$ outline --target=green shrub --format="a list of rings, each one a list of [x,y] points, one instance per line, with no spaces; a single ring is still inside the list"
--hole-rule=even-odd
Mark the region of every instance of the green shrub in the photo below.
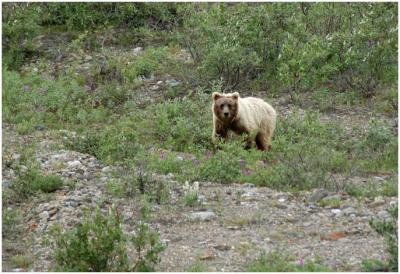
[[[206,267],[204,263],[200,261],[196,261],[196,262],[189,266],[185,271],[190,272],[208,272]]]
[[[29,255],[16,255],[10,258],[11,262],[15,267],[26,269],[25,270],[33,264],[34,260],[35,259],[31,256]]]
[[[46,193],[54,192],[62,187],[64,183],[60,177],[56,175],[43,175],[37,168],[31,167],[25,172],[20,172],[18,178],[12,182],[11,188],[19,197],[24,198],[28,198],[32,194],[39,191]]]
[[[200,167],[200,172],[199,176],[204,180],[208,180],[216,182],[225,183],[230,183],[237,182],[241,173],[240,154],[243,154],[245,152],[241,142],[231,142],[222,145],[222,148],[209,158],[204,161]],[[237,154],[236,152],[241,153]]]
[[[128,265],[124,235],[122,230],[121,221],[115,210],[111,210],[104,216],[98,208],[93,219],[86,217],[83,222],[76,225],[73,230],[58,235],[56,242],[56,248],[55,257],[57,265],[57,271],[93,271],[97,272],[104,271],[128,271]]]
[[[365,140],[365,146],[375,151],[383,148],[388,144],[390,143],[392,135],[393,135],[392,131],[387,127],[375,120],[372,120],[370,124],[368,129],[368,133]]]
[[[359,186],[350,184],[345,186],[345,191],[350,195],[356,197],[369,197],[371,198],[379,196],[397,196],[398,192],[397,181],[397,179],[394,179],[383,182],[381,185],[376,182],[369,180],[368,181],[366,185]]]
[[[3,48],[3,67],[17,68],[22,65],[25,60],[29,57],[32,56],[35,50],[35,46],[32,39],[39,33],[40,28],[39,24],[40,16],[40,7],[37,6],[31,3],[4,3],[2,6],[2,12]]]
[[[197,192],[191,191],[187,193],[186,193],[184,197],[184,202],[185,206],[187,206],[191,207],[197,204],[198,200],[198,196]]]
[[[130,237],[123,232],[121,216],[118,213],[115,208],[111,208],[108,213],[104,214],[98,208],[93,219],[89,215],[80,223],[75,226],[73,230],[62,233],[58,232],[56,240],[56,251],[55,256],[57,265],[56,270],[61,271],[93,271],[97,272],[104,271],[138,271],[142,272],[147,271],[154,271],[154,267],[159,261],[159,253],[163,251],[164,247],[159,241],[158,233],[151,231],[150,227],[145,222],[148,216],[148,210],[144,206],[141,210],[140,218],[136,223],[135,235]],[[135,258],[131,258],[128,254],[127,250],[131,242],[136,252]]]
[[[389,253],[390,257],[388,262],[380,262],[368,260],[364,261],[363,264],[364,271],[382,271],[382,265],[385,271],[396,272],[398,271],[398,225],[397,221],[398,217],[398,205],[394,205],[387,209],[387,211],[390,215],[390,219],[386,220],[382,220],[376,219],[374,220],[370,220],[370,224],[373,229],[380,235],[384,236],[387,246],[387,252]]]
[[[175,7],[166,3],[77,3],[45,3],[47,4],[36,4],[42,8],[41,16],[41,23],[47,25],[65,25],[70,29],[82,30],[87,29],[100,28],[109,25],[127,25],[133,27],[148,25],[155,28],[168,28],[175,24]],[[150,18],[153,20],[148,20]]]
[[[256,78],[269,82],[267,86],[277,86],[281,89],[296,92],[314,88],[328,83],[333,87],[332,92],[339,91],[356,90],[359,96],[367,97],[379,92],[379,84],[387,84],[396,80],[396,6],[389,4],[342,4],[318,3],[313,4],[291,3],[260,3],[252,5],[244,4],[229,5],[224,3],[206,5],[184,5],[179,7],[178,14],[182,16],[183,30],[178,31],[178,39],[190,52],[198,67],[199,77],[206,81],[222,78],[224,82],[223,86],[228,88]],[[386,61],[387,67],[383,66],[379,58]],[[390,30],[383,33],[383,29]]]
[[[144,222],[149,218],[149,206],[145,201],[140,210],[140,219],[136,222],[136,226],[137,230],[135,235],[133,236],[131,240],[138,255],[137,261],[133,268],[134,271],[145,272],[155,272],[154,266],[160,261],[159,254],[166,249],[164,245],[160,243],[159,234],[151,230],[150,226]]]
[[[251,272],[328,272],[332,270],[322,265],[318,262],[300,259],[297,263],[292,263],[293,259],[289,256],[278,252],[272,252],[267,255],[265,254],[261,255],[258,259],[252,262],[247,266],[246,271]]]
[[[14,234],[18,232],[18,224],[22,222],[21,213],[18,209],[14,209],[10,207],[8,208],[3,207],[2,214],[2,237],[6,237],[14,233]],[[3,194],[4,196],[4,191]]]

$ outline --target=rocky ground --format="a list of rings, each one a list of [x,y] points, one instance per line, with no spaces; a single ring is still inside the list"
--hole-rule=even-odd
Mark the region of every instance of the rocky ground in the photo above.
[[[243,271],[246,265],[264,251],[282,250],[295,257],[299,260],[319,258],[323,264],[337,271],[360,271],[362,259],[383,259],[387,257],[384,241],[368,224],[369,218],[388,218],[385,208],[397,202],[397,197],[382,197],[357,199],[342,193],[334,193],[321,189],[292,193],[281,192],[264,187],[256,187],[251,184],[235,184],[223,185],[210,182],[199,182],[199,196],[197,205],[190,207],[183,204],[184,186],[176,182],[172,175],[156,177],[166,186],[168,197],[161,205],[154,204],[152,210],[151,226],[159,230],[162,242],[167,245],[158,268],[161,271],[184,271],[196,262],[201,261],[206,266],[208,271]],[[26,205],[22,205],[23,225],[26,231],[27,247],[34,258],[32,266],[27,269],[12,269],[7,262],[7,249],[3,254],[3,271],[48,271],[52,270],[53,249],[49,242],[49,232],[55,223],[67,229],[81,220],[85,210],[94,208],[99,205],[106,210],[112,203],[119,204],[124,218],[124,228],[128,233],[133,231],[133,220],[138,216],[139,202],[134,199],[114,197],[107,191],[106,184],[117,168],[112,166],[105,166],[93,156],[64,149],[59,143],[65,132],[55,132],[37,131],[35,136],[19,136],[10,125],[3,125],[3,152],[13,158],[19,158],[18,153],[12,149],[15,142],[27,142],[35,138],[40,141],[36,144],[36,157],[45,174],[59,174],[68,183],[64,188],[45,198],[33,199]],[[3,189],[7,188],[15,175],[12,169],[3,166]],[[332,199],[340,200],[339,205],[331,205],[322,201]],[[377,184],[382,181],[382,177],[372,177]],[[361,184],[367,178],[352,178]]]

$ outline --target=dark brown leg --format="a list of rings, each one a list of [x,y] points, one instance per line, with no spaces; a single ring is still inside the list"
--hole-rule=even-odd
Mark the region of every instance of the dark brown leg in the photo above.
[[[264,139],[263,139],[261,134],[259,132],[256,137],[256,142],[257,148],[263,151],[267,151],[266,150],[270,149],[270,145],[266,146],[268,145],[266,144]]]

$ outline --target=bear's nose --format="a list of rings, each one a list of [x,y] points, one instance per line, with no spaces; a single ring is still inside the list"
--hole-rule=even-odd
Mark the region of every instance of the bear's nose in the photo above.
[[[225,112],[224,115],[226,117],[228,117],[229,113],[227,112]]]

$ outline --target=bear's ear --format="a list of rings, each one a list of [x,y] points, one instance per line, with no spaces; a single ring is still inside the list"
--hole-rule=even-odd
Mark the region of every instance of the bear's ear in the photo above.
[[[222,95],[221,94],[217,92],[213,92],[212,95],[213,100],[215,101],[222,97]]]
[[[238,100],[239,96],[239,93],[238,92],[234,92],[232,95],[232,98],[236,100]]]

